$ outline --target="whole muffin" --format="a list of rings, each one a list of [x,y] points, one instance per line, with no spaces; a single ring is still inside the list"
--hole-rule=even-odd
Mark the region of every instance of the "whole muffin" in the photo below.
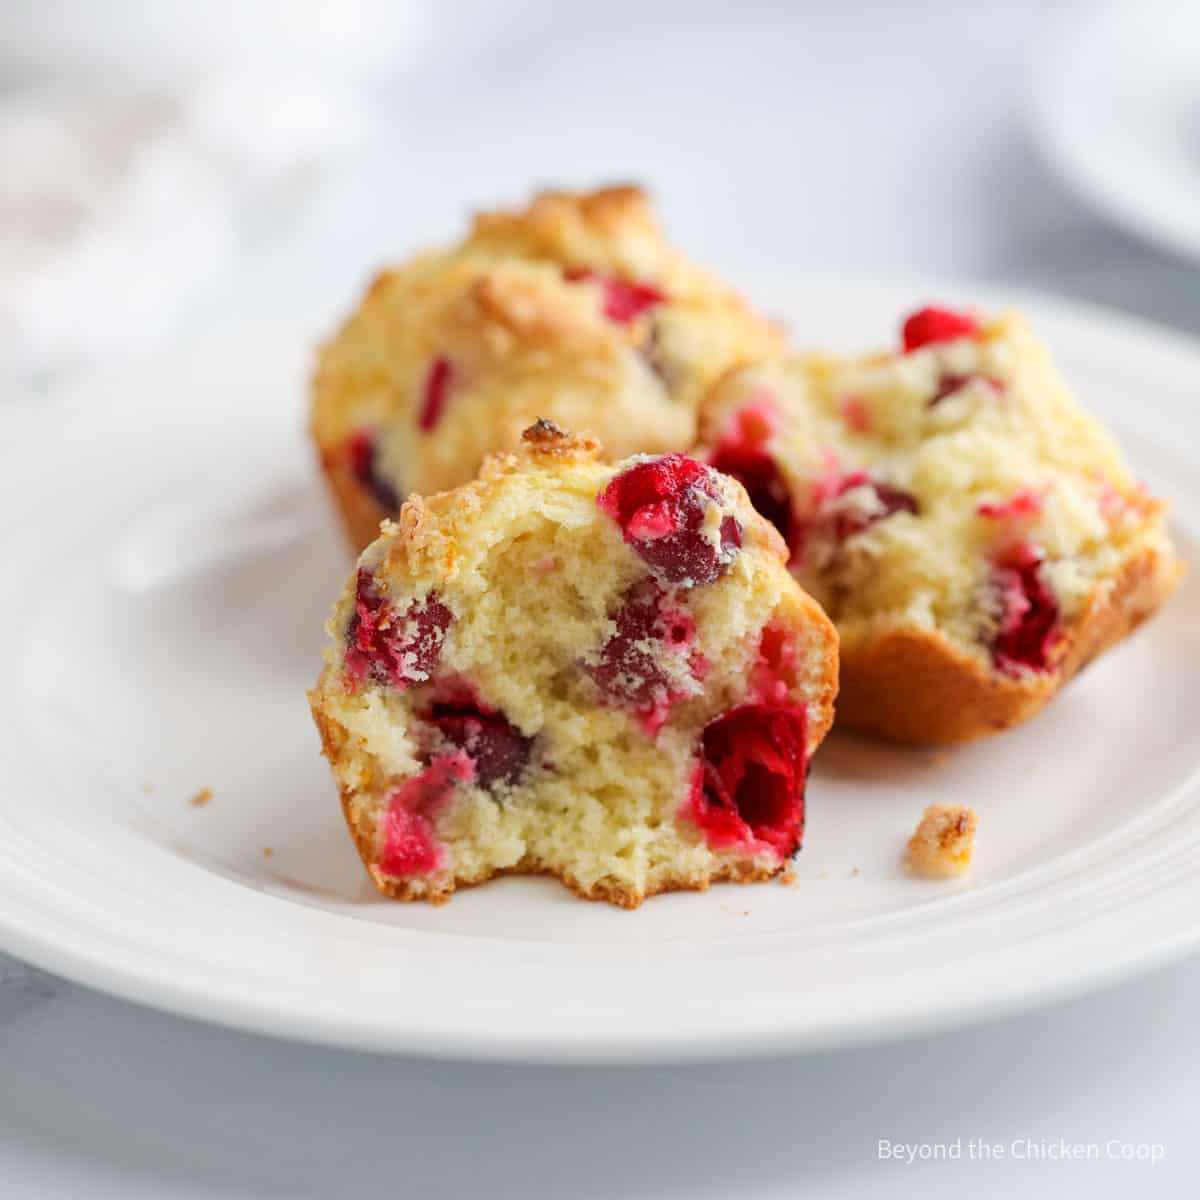
[[[702,413],[703,458],[742,481],[759,511],[773,521],[789,545],[792,571],[835,621],[842,641],[838,724],[908,743],[958,742],[1005,728],[1038,711],[1074,673],[1156,610],[1174,588],[1180,568],[1165,526],[1164,506],[1134,480],[1109,434],[1081,408],[1024,320],[1014,314],[983,322],[970,314],[930,308],[905,321],[902,349],[855,361],[813,356],[777,360],[734,371],[715,388]]]
[[[320,353],[312,388],[312,430],[321,462],[356,550],[375,538],[381,517],[394,516],[407,493],[431,494],[471,480],[488,452],[515,449],[523,429],[539,416],[596,436],[614,459],[633,453],[687,449],[694,442],[696,409],[709,384],[726,368],[780,349],[780,332],[664,241],[645,196],[634,187],[613,187],[586,194],[544,193],[523,210],[480,214],[461,245],[432,252],[376,277],[356,312]]]
[[[529,430],[521,454],[492,456],[476,481],[429,498],[411,497],[361,558],[330,621],[325,667],[310,700],[355,844],[379,890],[397,899],[443,901],[456,889],[502,873],[553,874],[583,896],[631,907],[653,893],[776,875],[801,844],[807,764],[831,723],[837,680],[836,632],[783,566],[784,547],[735,482],[681,454],[635,457],[614,466],[600,461],[595,444],[541,421]]]

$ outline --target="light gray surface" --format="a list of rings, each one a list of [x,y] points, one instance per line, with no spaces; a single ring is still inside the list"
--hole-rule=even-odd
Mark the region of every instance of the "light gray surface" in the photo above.
[[[1099,996],[945,1037],[786,1062],[633,1071],[488,1068],[375,1059],[256,1039],[153,1014],[44,977],[0,956],[0,1195],[46,1197],[428,1195],[739,1197],[977,1194],[1191,1196],[1200,1159],[1195,1130],[1200,962],[1184,963]],[[734,276],[777,276],[782,262],[801,272],[974,277],[1100,300],[1200,333],[1200,273],[1156,255],[1086,213],[1053,182],[1034,155],[1024,124],[1023,89],[1048,8],[1026,1],[992,6],[937,3],[812,5],[787,16],[764,4],[731,7],[622,5],[570,16],[542,4],[472,5],[442,19],[431,64],[376,93],[376,110],[390,124],[376,133],[371,158],[322,188],[300,228],[248,255],[238,278],[193,308],[195,326],[283,311],[302,316],[315,331],[344,306],[375,262],[456,230],[465,204],[522,196],[532,181],[588,182],[631,175],[653,185],[676,238]],[[975,1139],[1097,1143],[1101,1162],[943,1162],[911,1167],[876,1160],[877,1142],[932,1142]],[[1107,1160],[1108,1139],[1164,1146],[1158,1166]]]
[[[31,978],[0,983],[0,1041],[4,1067],[0,1101],[0,1195],[134,1200],[165,1196],[500,1196],[696,1200],[707,1198],[1013,1195],[1194,1196],[1196,1038],[1191,1034],[1200,982],[1200,963],[1192,961],[1112,991],[1030,1016],[929,1039],[791,1061],[680,1068],[596,1069],[509,1068],[414,1062],[299,1047],[197,1025]],[[1163,1145],[1167,1156],[1155,1166],[1110,1160],[970,1162],[967,1141],[1095,1143],[1104,1157],[1108,1141]],[[963,1144],[963,1159],[911,1165],[877,1160],[877,1141]]]

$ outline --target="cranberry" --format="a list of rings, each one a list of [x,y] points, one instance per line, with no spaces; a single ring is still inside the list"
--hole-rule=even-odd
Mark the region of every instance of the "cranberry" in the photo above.
[[[902,332],[904,353],[908,353],[926,345],[974,336],[978,331],[978,323],[972,315],[936,307],[926,307],[910,315],[903,323]]]
[[[843,482],[846,477],[842,470],[836,452],[826,447],[821,453],[822,462],[820,473],[812,477],[809,492],[809,501],[812,509],[819,509],[827,502],[835,498],[844,490]]]
[[[911,494],[884,482],[872,479],[866,472],[858,471],[846,475],[839,484],[836,496],[841,496],[856,488],[869,487],[874,493],[876,503],[869,512],[856,508],[834,508],[832,516],[832,535],[839,542],[863,531],[872,525],[898,512],[919,513],[918,501]]]
[[[632,708],[642,717],[649,733],[654,734],[665,721],[671,704],[682,696],[667,668],[666,654],[680,654],[695,638],[695,625],[689,613],[666,608],[666,593],[652,579],[627,592],[615,616],[616,632],[602,645],[597,662],[582,662],[582,666],[610,701]],[[694,676],[706,665],[702,660],[688,660]]]
[[[485,706],[435,703],[428,721],[437,728],[445,742],[463,753],[473,764],[475,778],[481,787],[490,790],[498,784],[516,784],[527,764],[532,740],[523,736],[502,714],[488,710]]]
[[[572,268],[564,271],[564,277],[570,282],[597,282],[603,290],[604,313],[609,319],[622,324],[630,323],[645,311],[667,300],[665,293],[653,285],[636,282],[582,268]]]
[[[355,611],[346,630],[345,675],[350,687],[358,687],[368,676],[373,682],[403,688],[428,679],[439,659],[446,631],[452,619],[451,611],[432,593],[423,599],[412,601],[402,616],[398,616],[394,607],[378,593],[370,570],[360,569],[357,579]]]
[[[422,402],[418,417],[418,428],[425,433],[431,431],[440,423],[448,398],[453,374],[452,366],[448,359],[443,356],[435,359],[430,367],[425,380]]]
[[[1051,653],[1060,636],[1058,626],[1059,610],[1057,602],[1042,575],[1042,553],[1034,547],[1022,544],[1010,550],[994,567],[991,584],[999,609],[999,625],[991,649],[993,665],[1004,674],[1019,674],[1022,670],[1045,671],[1052,669]]]
[[[932,408],[945,399],[954,394],[972,382],[979,381],[986,385],[996,394],[1002,393],[1006,389],[1003,381],[994,377],[975,374],[956,374],[948,373],[941,376],[935,393],[928,402],[927,407]]]
[[[451,796],[456,783],[473,779],[473,764],[463,753],[441,756],[390,794],[383,825],[383,846],[378,866],[386,875],[399,876],[430,873],[440,865],[441,849],[435,837],[433,823],[438,812]]]
[[[1036,516],[1042,509],[1042,497],[1038,492],[1030,488],[1021,488],[1005,500],[997,503],[986,502],[978,504],[976,510],[978,515],[995,520],[1006,520]]]
[[[861,396],[850,394],[842,397],[839,406],[840,415],[849,429],[860,433],[869,431],[872,425],[872,417],[870,409],[864,401]]]
[[[647,335],[637,350],[643,360],[662,386],[668,393],[672,392],[680,381],[682,373],[679,365],[664,347],[659,323],[651,320]]]
[[[745,487],[753,507],[779,531],[790,550],[796,540],[797,524],[787,483],[773,458],[765,452],[758,452],[735,463],[726,458],[718,458],[713,464],[715,468],[733,476]]]
[[[790,684],[797,676],[797,652],[795,643],[790,633],[781,626],[771,624],[764,627],[760,637],[758,654],[750,672],[751,692],[755,699],[763,703],[781,704],[786,701]]]
[[[701,759],[688,804],[689,815],[700,827],[712,848],[743,847],[753,852],[768,847],[782,858],[799,848],[804,826],[804,791],[807,765],[805,709],[795,706],[755,704],[737,707],[706,726],[701,739]]]
[[[720,522],[717,545],[705,534],[704,525],[707,505],[720,501],[715,479],[706,466],[678,452],[643,461],[614,477],[596,499],[600,508],[620,525],[626,542],[632,546],[661,580],[688,586],[711,583],[725,571],[742,542],[742,527],[735,517],[727,514]]]
[[[397,512],[400,506],[398,493],[390,481],[380,474],[378,467],[378,443],[375,435],[365,430],[360,430],[351,436],[347,444],[346,453],[354,476],[370,493],[380,507],[389,512]]]
[[[898,512],[920,513],[919,503],[913,495],[888,483],[872,478],[868,472],[860,470],[843,474],[834,459],[827,457],[825,471],[813,481],[811,492],[812,514],[808,520],[796,522],[790,541],[793,563],[803,562],[810,543],[819,554],[809,565],[821,569],[845,541]],[[869,489],[870,498],[848,495],[859,489]]]
[[[791,550],[797,538],[798,530],[788,485],[774,458],[764,447],[775,428],[779,418],[769,406],[753,405],[738,413],[731,426],[721,438],[709,459],[713,468],[738,480],[746,490],[754,508],[777,528]]]

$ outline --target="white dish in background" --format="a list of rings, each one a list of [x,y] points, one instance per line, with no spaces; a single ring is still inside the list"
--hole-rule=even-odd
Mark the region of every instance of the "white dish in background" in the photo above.
[[[121,370],[91,376],[32,422],[0,453],[8,495],[0,531],[0,608],[13,652],[0,691],[0,947],[83,983],[191,1016],[300,1039],[418,1054],[521,1060],[615,1061],[702,1058],[831,1046],[965,1022],[1096,986],[1180,954],[1200,941],[1200,619],[1200,583],[1193,573],[1162,617],[1093,667],[1034,723],[985,743],[940,755],[833,738],[819,754],[810,784],[808,829],[794,888],[772,883],[653,898],[635,913],[578,901],[554,881],[509,879],[463,893],[441,908],[392,904],[373,893],[348,839],[303,697],[318,668],[324,616],[350,565],[336,537],[304,439],[303,389],[310,351],[303,331],[286,325],[212,337]],[[1088,403],[1119,430],[1139,472],[1176,503],[1175,527],[1185,556],[1195,563],[1200,532],[1200,346],[1125,317],[1033,297],[1025,303]],[[839,281],[774,294],[803,341],[848,348],[893,338],[899,314],[931,298],[991,305],[997,296]],[[967,881],[935,884],[905,876],[899,854],[922,808],[933,800],[970,801],[981,814],[976,866]],[[206,787],[214,797],[201,807],[188,800]]]
[[[1137,3],[1078,4],[1058,24],[1040,57],[1035,75],[1031,112],[1034,134],[1050,166],[1082,198],[1112,220],[1174,254],[1200,259],[1200,8],[1191,0],[1141,0]]]

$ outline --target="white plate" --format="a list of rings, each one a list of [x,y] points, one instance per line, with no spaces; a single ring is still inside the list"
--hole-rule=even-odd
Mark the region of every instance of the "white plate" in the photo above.
[[[224,335],[88,382],[33,422],[2,454],[7,497],[0,532],[0,611],[12,651],[0,692],[0,945],[48,969],[135,1000],[253,1030],[360,1047],[463,1057],[600,1060],[706,1057],[828,1046],[971,1020],[1112,980],[1193,947],[1200,935],[1200,709],[1200,583],[1191,577],[1164,615],[1086,673],[1047,713],[1023,729],[945,756],[832,739],[816,760],[798,887],[774,883],[655,898],[634,913],[579,901],[551,880],[506,880],[464,893],[442,908],[390,904],[374,894],[349,843],[302,695],[317,671],[325,612],[350,567],[335,536],[301,430],[307,339],[291,326]],[[1175,503],[1183,552],[1194,560],[1200,528],[1200,350],[1187,341],[1110,314],[1034,299],[1028,305],[1089,402],[1120,429],[1139,470]],[[893,337],[898,313],[932,295],[960,302],[993,296],[843,283],[802,288],[779,302],[808,340],[846,347]],[[968,882],[930,884],[902,873],[899,853],[923,806],[935,800],[970,801],[981,813],[977,864]],[[214,799],[198,808],[188,798],[208,786]]]
[[[1034,132],[1048,162],[1069,186],[1109,218],[1172,253],[1200,259],[1200,7],[1192,0],[1142,0],[1120,3],[1077,5],[1059,24],[1039,60],[1034,83],[1032,113]]]

